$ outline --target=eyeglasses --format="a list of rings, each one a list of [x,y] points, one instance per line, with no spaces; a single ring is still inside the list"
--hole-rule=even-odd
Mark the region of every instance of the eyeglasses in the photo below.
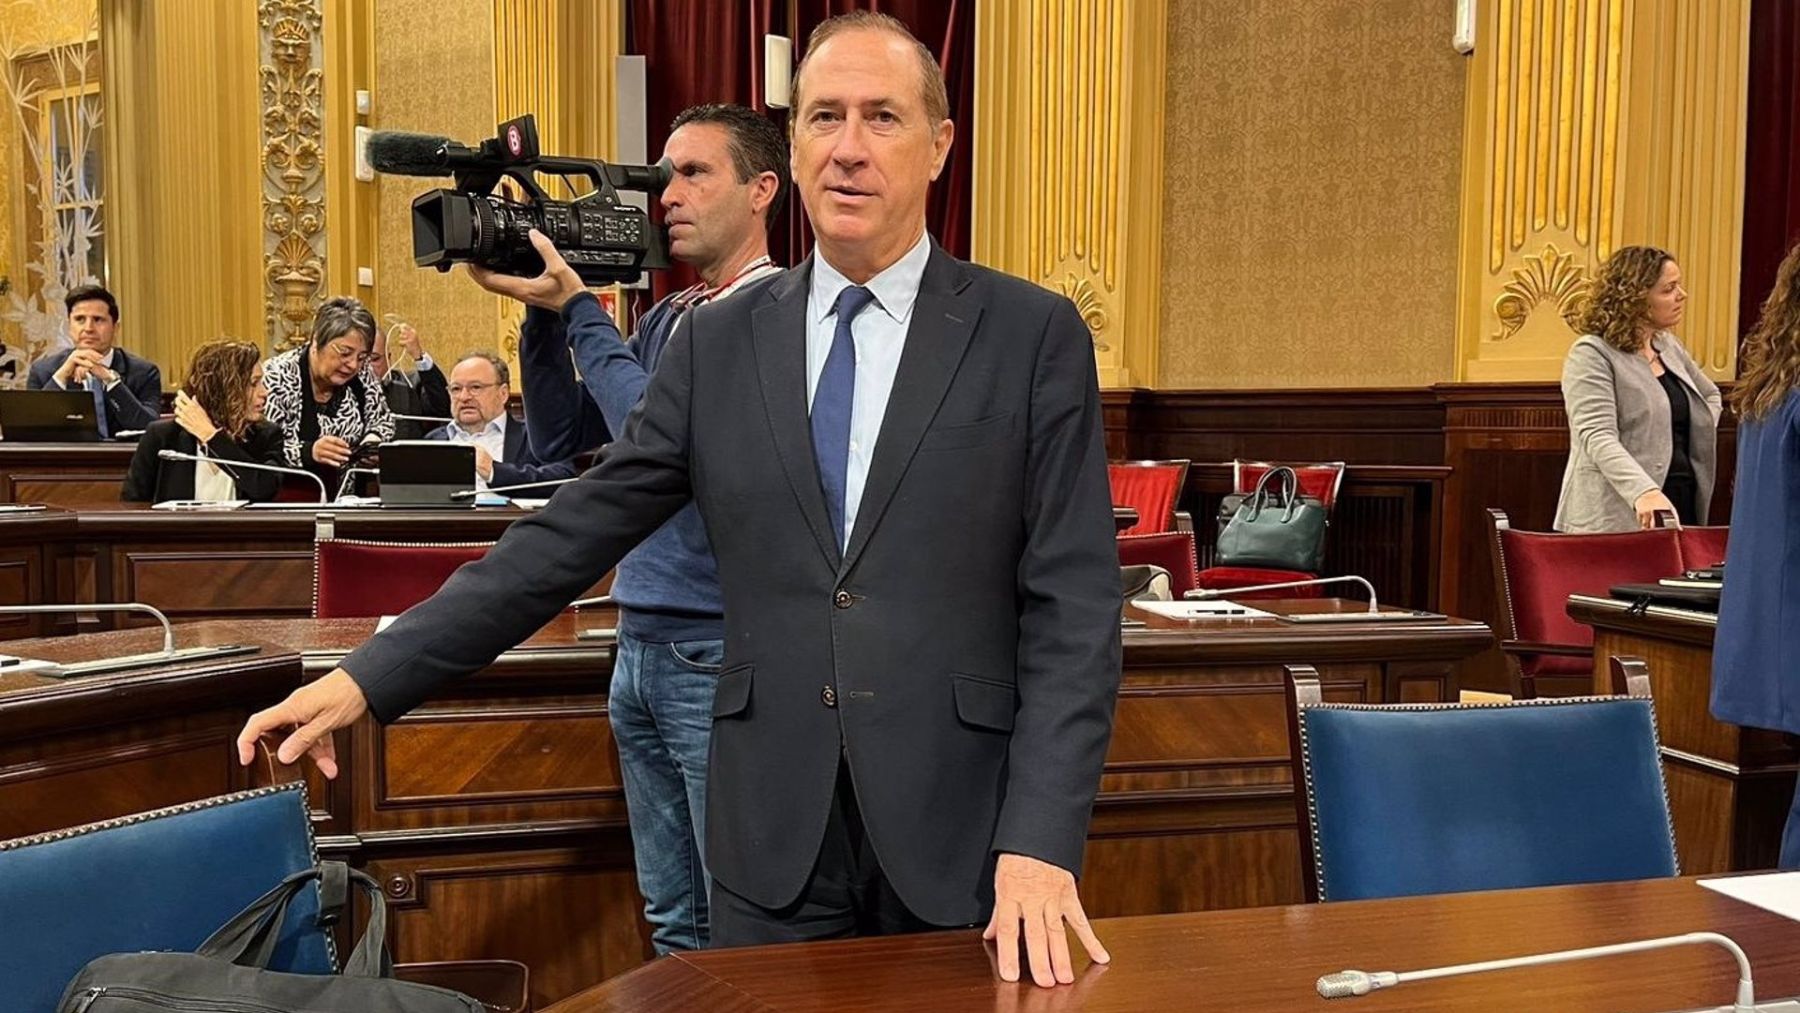
[[[328,346],[334,355],[341,359],[349,360],[359,365],[365,364],[371,359],[371,352],[363,351],[350,346],[339,343],[333,343]]]
[[[478,397],[497,387],[497,384],[483,383],[472,383],[467,385],[459,384],[449,385],[448,392],[452,397],[460,396],[465,393]]]

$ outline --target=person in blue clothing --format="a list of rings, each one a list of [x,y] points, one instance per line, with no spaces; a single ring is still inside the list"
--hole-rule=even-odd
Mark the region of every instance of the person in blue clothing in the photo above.
[[[1800,244],[1785,257],[1756,326],[1742,346],[1739,378],[1731,399],[1739,415],[1736,486],[1713,663],[1712,712],[1720,721],[1800,735],[1800,549],[1800,337]],[[1800,795],[1797,791],[1781,840],[1779,867],[1800,869]]]
[[[760,284],[782,272],[769,258],[767,235],[789,187],[789,156],[782,132],[771,120],[742,105],[701,105],[677,116],[663,153],[673,165],[673,178],[660,196],[671,256],[694,267],[702,282],[656,303],[627,342],[593,300],[571,300],[566,320],[551,310],[529,308],[522,327],[519,355],[532,450],[543,460],[562,460],[605,442],[608,433],[621,431],[679,322],[690,309]],[[707,769],[715,687],[724,654],[722,601],[715,560],[698,510],[690,503],[619,563],[611,591],[620,613],[608,711],[622,772],[640,887],[657,952],[705,947],[708,936],[708,877],[702,849]],[[533,280],[470,269],[474,279],[493,292],[523,301]],[[548,239],[533,231],[532,242],[548,249]]]

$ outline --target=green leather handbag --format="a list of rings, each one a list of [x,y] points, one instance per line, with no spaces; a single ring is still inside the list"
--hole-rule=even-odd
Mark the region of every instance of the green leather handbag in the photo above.
[[[1286,466],[1269,469],[1251,493],[1228,496],[1221,504],[1218,519],[1219,526],[1213,565],[1230,567],[1278,569],[1318,574],[1322,561],[1327,515],[1322,501],[1299,493],[1297,473]]]

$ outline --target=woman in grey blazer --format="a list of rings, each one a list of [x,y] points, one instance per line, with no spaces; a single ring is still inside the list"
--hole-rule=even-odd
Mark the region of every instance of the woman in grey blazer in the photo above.
[[[1681,322],[1687,296],[1678,266],[1670,254],[1658,249],[1634,246],[1618,249],[1599,270],[1582,323],[1586,334],[1573,344],[1564,363],[1562,387],[1570,430],[1570,449],[1554,526],[1564,532],[1628,531],[1651,526],[1658,511],[1671,512],[1684,524],[1706,522],[1716,467],[1716,430],[1721,411],[1721,394],[1670,330]]]

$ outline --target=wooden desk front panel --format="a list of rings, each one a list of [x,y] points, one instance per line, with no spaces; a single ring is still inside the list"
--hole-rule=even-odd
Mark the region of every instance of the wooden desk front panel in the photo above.
[[[31,444],[0,442],[0,502],[39,503],[72,509],[117,506],[123,482],[136,447],[134,443]]]

